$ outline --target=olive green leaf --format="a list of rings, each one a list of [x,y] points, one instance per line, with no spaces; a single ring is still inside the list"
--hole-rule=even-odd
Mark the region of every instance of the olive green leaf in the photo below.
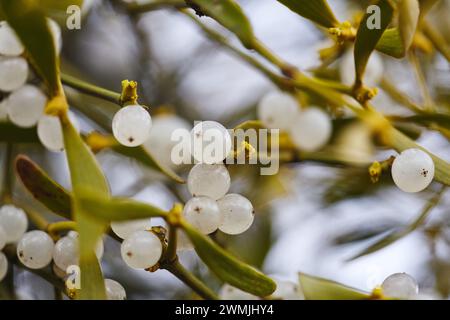
[[[381,52],[395,58],[401,58],[405,56],[405,50],[403,46],[402,40],[398,28],[388,28],[383,34],[380,40],[377,44],[376,49]]]
[[[365,300],[370,298],[372,296],[370,294],[344,285],[337,282],[313,276],[302,273],[299,273],[299,281],[301,289],[302,290],[306,300]]]
[[[305,18],[311,20],[319,25],[327,28],[336,27],[339,25],[339,21],[336,18],[327,1],[325,0],[313,0],[315,1],[307,0],[277,0],[280,2],[291,10]]]
[[[399,152],[412,148],[417,148],[421,149],[429,154],[433,160],[435,165],[435,180],[444,184],[450,187],[450,164],[442,159],[431,153],[416,143],[412,140],[396,129],[392,127],[389,141],[391,146]]]
[[[81,281],[81,287],[79,298],[84,299],[105,299],[106,297],[104,282],[101,270],[96,256],[94,251],[94,247],[101,235],[105,232],[107,225],[91,217],[91,213],[83,209],[79,202],[78,195],[86,194],[88,192],[99,194],[104,197],[109,197],[109,188],[105,177],[101,171],[96,161],[94,156],[89,149],[83,142],[78,133],[70,122],[67,117],[61,117],[61,122],[63,130],[64,141],[72,183],[73,193],[73,200],[72,205],[73,219],[77,222],[79,234]]]
[[[145,148],[141,146],[132,148],[123,146],[118,144],[112,148],[114,151],[125,156],[135,159],[140,162],[144,165],[152,169],[162,173],[171,179],[179,183],[185,183],[185,180],[177,174],[169,167],[163,164],[152,155],[150,151],[146,150]]]
[[[425,16],[429,11],[439,0],[419,0],[420,8],[420,12],[421,16]]]
[[[407,51],[410,47],[413,41],[414,35],[415,35],[418,23],[420,11],[419,4],[418,0],[401,0],[398,2],[399,22],[399,30],[404,50]]]
[[[30,159],[23,155],[19,155],[16,159],[15,164],[16,172],[19,177],[26,188],[33,196],[37,200],[53,212],[65,218],[70,219],[72,210],[71,206],[72,201],[70,193],[48,176],[46,172]]]
[[[197,253],[202,260],[221,280],[249,293],[262,297],[272,294],[276,290],[276,285],[274,281],[256,269],[236,259],[208,238],[197,231],[187,223],[183,221],[182,227],[193,244]]]
[[[29,58],[38,73],[46,83],[52,97],[59,93],[59,65],[54,42],[48,26],[46,18],[41,8],[36,1],[18,0],[1,0],[0,3],[7,21],[15,31],[25,47]]]
[[[391,0],[379,0],[377,4],[380,10],[380,17],[381,21],[379,26],[372,26],[371,21],[374,18],[373,13],[366,13],[366,14],[361,22],[356,36],[354,52],[356,72],[356,83],[358,84],[362,83],[363,76],[370,56],[392,19],[394,11],[394,7]]]
[[[108,223],[112,221],[123,221],[137,219],[141,219],[153,217],[167,217],[167,212],[148,204],[129,199],[121,198],[106,198],[99,196],[93,196],[91,192],[90,194],[83,195],[79,197],[79,204],[82,209],[87,212],[90,212],[92,217]]]
[[[266,128],[266,126],[259,120],[249,120],[241,123],[235,127],[234,126],[234,130],[242,129],[243,130],[252,129],[256,129],[257,130]]]
[[[35,128],[21,128],[15,125],[10,122],[4,121],[0,121],[0,142],[21,143],[39,143],[39,141],[36,130]]]
[[[254,38],[253,30],[249,21],[238,3],[234,0],[223,0],[219,1],[203,0],[190,0],[185,3],[191,3],[193,8],[200,14],[204,14],[212,18],[236,35],[245,47],[252,47],[252,45]]]

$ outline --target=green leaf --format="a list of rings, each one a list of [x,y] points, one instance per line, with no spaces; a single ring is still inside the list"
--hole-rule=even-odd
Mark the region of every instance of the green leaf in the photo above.
[[[299,280],[300,286],[302,290],[306,300],[365,300],[370,298],[372,296],[370,294],[344,285],[337,282],[313,276],[308,275],[303,273],[299,273]]]
[[[98,196],[92,196],[92,194],[87,194],[79,197],[79,204],[82,209],[87,212],[90,212],[92,217],[100,220],[103,222],[109,223],[112,221],[124,221],[136,219],[141,219],[155,217],[167,217],[167,212],[148,204],[129,199],[119,198],[106,198]]]
[[[2,8],[8,22],[15,31],[25,47],[27,51],[29,60],[31,61],[39,75],[43,78],[47,85],[52,97],[59,93],[59,64],[53,39],[48,26],[46,18],[42,9],[36,1],[18,0],[0,0]]]
[[[380,40],[377,44],[376,49],[381,52],[395,58],[401,58],[405,56],[405,50],[403,46],[399,31],[397,28],[391,28],[386,30]]]
[[[70,193],[48,176],[37,164],[27,157],[23,155],[20,155],[16,157],[15,166],[17,174],[26,188],[33,196],[37,200],[53,212],[67,219],[71,219],[72,206],[72,199]]]
[[[326,28],[337,27],[339,23],[331,9],[328,4],[327,0],[277,0],[280,2],[291,10],[305,18],[311,20],[316,23]]]
[[[361,22],[356,36],[354,52],[356,72],[356,83],[362,83],[363,77],[369,58],[386,29],[390,23],[393,17],[394,7],[390,0],[381,0],[376,3],[380,10],[380,25],[373,29],[369,29],[372,25],[373,19],[378,17],[372,12],[366,14]]]
[[[123,146],[118,144],[112,148],[114,151],[123,155],[137,160],[146,166],[152,169],[162,173],[171,179],[179,183],[185,183],[185,180],[178,175],[169,167],[165,165],[160,162],[152,155],[150,151],[148,151],[142,146],[132,148]]]
[[[420,12],[421,16],[425,16],[429,11],[439,0],[419,0],[420,8]]]
[[[193,7],[200,10],[203,13],[217,21],[227,29],[234,33],[240,40],[244,46],[251,47],[254,39],[253,29],[252,28],[249,21],[241,8],[235,0],[223,0],[219,1],[203,0],[192,0]]]
[[[399,152],[412,148],[418,148],[426,152],[430,155],[434,162],[435,166],[435,180],[444,184],[450,187],[450,164],[438,157],[419,145],[399,131],[392,127],[390,138],[390,145]]]
[[[268,296],[274,292],[276,288],[275,282],[256,269],[236,259],[208,238],[197,231],[189,224],[183,222],[182,227],[193,244],[197,253],[203,261],[221,280],[249,293],[262,297]]]
[[[91,192],[95,194],[99,194],[104,197],[109,197],[110,192],[107,182],[96,161],[94,156],[89,149],[83,142],[78,133],[70,122],[67,117],[62,117],[61,122],[63,130],[64,142],[71,176],[73,191],[73,207],[72,207],[74,219],[77,222],[79,234],[81,281],[81,288],[79,297],[82,299],[106,299],[104,281],[100,267],[94,251],[94,247],[98,240],[105,231],[108,226],[91,217],[91,213],[83,209],[80,205],[78,196]]]
[[[21,128],[15,125],[10,122],[4,121],[0,121],[0,142],[21,143],[40,143],[37,135],[36,128]]]
[[[410,47],[413,41],[414,35],[415,35],[419,19],[420,11],[419,4],[418,0],[401,0],[398,2],[399,22],[399,32],[402,40],[403,48],[407,51]]]

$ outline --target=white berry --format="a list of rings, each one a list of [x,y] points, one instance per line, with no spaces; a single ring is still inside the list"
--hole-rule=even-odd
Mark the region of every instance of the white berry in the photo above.
[[[10,92],[18,89],[23,86],[26,82],[28,77],[29,71],[28,62],[27,64],[26,60],[20,57],[0,57],[0,91]]]
[[[138,269],[146,269],[152,267],[159,262],[162,252],[162,245],[160,240],[153,232],[147,231],[135,231],[126,239],[124,241],[121,246],[121,254],[123,259],[128,266]]]
[[[222,300],[259,300],[259,297],[253,295],[249,293],[243,291],[239,289],[228,284],[224,284],[220,290],[219,295]]]
[[[254,218],[254,210],[252,205],[250,201],[246,198],[238,194],[227,194],[221,199],[217,201],[220,211],[222,215],[222,222],[219,228],[222,232],[233,235],[240,234],[244,232],[252,225]]]
[[[187,181],[189,191],[194,197],[201,196],[206,196],[215,200],[222,198],[228,191],[230,187],[230,176],[226,167],[222,164],[214,164],[212,165],[199,163],[192,168],[189,174]]]
[[[388,297],[394,298],[405,299],[414,298],[418,293],[418,285],[415,279],[411,276],[405,273],[396,273],[391,275],[384,280],[382,284],[383,294]]]
[[[404,150],[394,161],[391,170],[393,180],[398,187],[402,190],[410,193],[422,191],[432,182],[435,172],[435,167],[432,158],[425,152],[416,148]]]
[[[167,164],[173,168],[177,167],[176,166],[172,158],[172,151],[174,147],[178,142],[172,140],[172,134],[177,130],[186,130],[188,133],[191,129],[191,125],[183,119],[174,115],[161,115],[153,118],[152,130],[148,139],[144,144],[144,145],[151,153],[154,156],[162,163]]]
[[[318,108],[312,107],[298,114],[293,125],[291,126],[290,135],[293,142],[300,150],[308,152],[316,151],[322,148],[330,139],[332,132],[332,124],[329,115],[320,109]]]
[[[111,279],[105,279],[105,286],[107,298],[109,300],[125,300],[126,298],[126,292],[122,285],[116,281]]]
[[[47,23],[49,28],[52,35],[55,46],[56,52],[58,55],[61,51],[62,47],[62,33],[61,28],[58,23],[54,20],[50,18],[47,18]]]
[[[149,138],[152,125],[152,119],[148,111],[139,105],[129,105],[119,110],[114,116],[112,124],[113,133],[118,142],[125,146],[134,147],[141,145]]]
[[[9,25],[6,21],[0,21],[0,55],[11,56],[18,56],[22,54],[24,50],[24,47],[13,29]]]
[[[49,235],[42,231],[36,230],[25,233],[19,242],[17,248],[17,255],[20,261],[27,267],[33,269],[39,269],[44,267],[48,265],[52,260],[54,245],[53,241]]]
[[[1,225],[0,226],[0,250],[2,250],[6,244],[7,237],[6,233]]]
[[[129,237],[133,232],[138,231],[143,231],[151,228],[151,221],[150,217],[145,219],[133,220],[128,221],[114,222],[111,223],[111,228],[116,235],[122,239],[125,239]]]
[[[279,299],[286,300],[304,300],[304,296],[301,291],[298,285],[295,283],[291,281],[282,280],[278,279],[274,279],[276,283],[277,287],[275,291],[270,297],[272,299],[281,300]]]
[[[4,253],[0,252],[0,282],[4,279],[7,273],[8,269],[8,261]]]
[[[61,124],[59,118],[55,116],[42,115],[38,122],[37,127],[37,132],[40,142],[49,150],[55,152],[59,152],[64,150],[64,141],[63,137]],[[69,111],[68,115],[71,122],[77,131],[79,131],[79,124],[77,118],[73,112]]]
[[[28,226],[28,222],[26,214],[23,210],[12,205],[5,205],[0,208],[0,225],[5,233],[6,237],[6,243],[13,243],[18,241],[23,235],[26,231]]]
[[[218,229],[222,222],[222,216],[219,207],[216,202],[212,199],[207,197],[194,197],[188,201],[185,205],[183,213],[187,221],[196,228],[203,234],[210,234]]]
[[[8,97],[7,104],[9,120],[18,126],[23,127],[31,127],[37,124],[38,121],[42,115],[47,101],[47,98],[43,92],[38,88],[32,85],[26,85],[15,91]]]
[[[381,57],[377,52],[373,52],[370,57],[366,67],[363,80],[364,84],[370,87],[374,87],[379,84],[383,76],[384,72],[384,68],[383,61]],[[353,50],[349,50],[343,57],[340,66],[340,73],[341,79],[343,83],[349,86],[353,86],[355,79],[355,64]]]
[[[257,111],[258,117],[268,128],[284,130],[288,130],[292,125],[299,110],[298,104],[296,100],[290,95],[282,92],[272,92],[265,95],[259,103]]]
[[[219,123],[214,121],[203,121],[194,126],[191,132],[191,153],[195,160],[201,163],[212,164],[220,163],[227,157],[231,150],[232,146],[232,142],[231,135],[225,127]]]

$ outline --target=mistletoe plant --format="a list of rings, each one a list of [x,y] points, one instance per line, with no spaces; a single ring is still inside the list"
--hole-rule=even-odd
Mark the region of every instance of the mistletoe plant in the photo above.
[[[233,147],[233,136],[217,121],[203,121],[192,129],[192,140],[201,139],[209,129],[218,132],[222,148],[209,160],[202,159],[203,149],[193,151],[192,155],[198,163],[191,169],[186,182],[192,198],[184,204],[175,203],[169,211],[129,198],[112,197],[108,182],[94,155],[101,150],[109,149],[165,175],[169,185],[186,183],[165,155],[173,146],[166,132],[188,127],[182,118],[160,119],[154,115],[154,107],[139,99],[137,82],[124,80],[119,93],[83,81],[60,68],[61,30],[57,22],[70,5],[83,5],[81,0],[36,1],[22,0],[0,0],[0,118],[0,140],[5,144],[3,189],[0,215],[0,280],[7,280],[9,263],[24,268],[49,281],[58,291],[73,299],[125,299],[125,289],[116,281],[104,278],[100,264],[103,254],[103,237],[108,236],[121,243],[121,257],[129,267],[155,272],[163,268],[185,283],[202,299],[219,299],[219,294],[182,265],[177,257],[180,250],[192,248],[215,276],[225,284],[220,293],[220,298],[307,299],[359,299],[414,298],[419,290],[414,279],[405,274],[394,274],[371,292],[364,292],[330,281],[300,273],[298,285],[270,278],[252,266],[240,261],[224,248],[216,236],[218,231],[232,236],[247,231],[255,220],[256,208],[245,196],[229,192],[231,181],[226,158],[249,157],[265,152],[249,140]],[[132,18],[163,7],[172,9],[195,23],[209,38],[266,76],[280,90],[266,94],[257,105],[257,119],[241,123],[235,129],[279,129],[281,133],[277,146],[281,164],[309,161],[353,167],[357,163],[375,184],[391,170],[393,182],[404,192],[421,192],[434,180],[442,186],[412,225],[391,233],[355,256],[360,257],[385,247],[420,227],[431,210],[437,205],[450,181],[450,164],[416,143],[416,124],[450,138],[448,103],[435,102],[425,82],[420,59],[438,54],[450,61],[449,46],[442,34],[427,21],[427,13],[438,0],[377,0],[347,21],[339,21],[325,0],[277,0],[284,6],[315,24],[333,43],[320,51],[322,65],[305,73],[280,57],[257,38],[248,19],[236,0],[150,0],[144,4],[131,1],[110,1]],[[67,191],[26,155],[13,156],[13,148],[20,143],[40,143],[51,152],[65,151],[72,185]],[[383,55],[396,59],[409,58],[416,70],[424,100],[418,105],[383,77]],[[335,127],[355,125],[352,134],[362,138],[364,146],[395,149],[400,155],[373,163],[365,156],[342,149],[337,145]],[[371,102],[379,87],[413,114],[407,117],[386,116],[376,109]],[[33,197],[61,219],[51,222],[37,210],[15,198],[11,191],[13,174]],[[102,128],[102,132],[81,133],[76,115],[69,108],[69,103]],[[88,106],[73,93],[79,92],[113,103],[113,108],[104,111],[98,106]],[[240,40],[242,48],[234,45],[221,33],[205,24],[205,19],[213,19]],[[166,227],[152,225],[152,218],[162,218]],[[340,63],[340,76],[334,73],[336,62]]]

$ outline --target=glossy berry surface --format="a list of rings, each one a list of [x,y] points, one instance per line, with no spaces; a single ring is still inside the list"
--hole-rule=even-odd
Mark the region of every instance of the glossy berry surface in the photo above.
[[[240,234],[244,232],[249,229],[252,224],[254,220],[254,210],[252,205],[250,201],[246,198],[238,194],[228,194],[221,199],[217,201],[220,211],[222,215],[222,222],[219,228],[222,232],[233,235]]]
[[[222,198],[229,190],[231,181],[229,173],[226,167],[222,164],[216,164],[212,165],[204,164],[197,164],[190,171],[187,181],[188,189],[192,196],[196,197],[201,196],[206,196],[215,200]]]

